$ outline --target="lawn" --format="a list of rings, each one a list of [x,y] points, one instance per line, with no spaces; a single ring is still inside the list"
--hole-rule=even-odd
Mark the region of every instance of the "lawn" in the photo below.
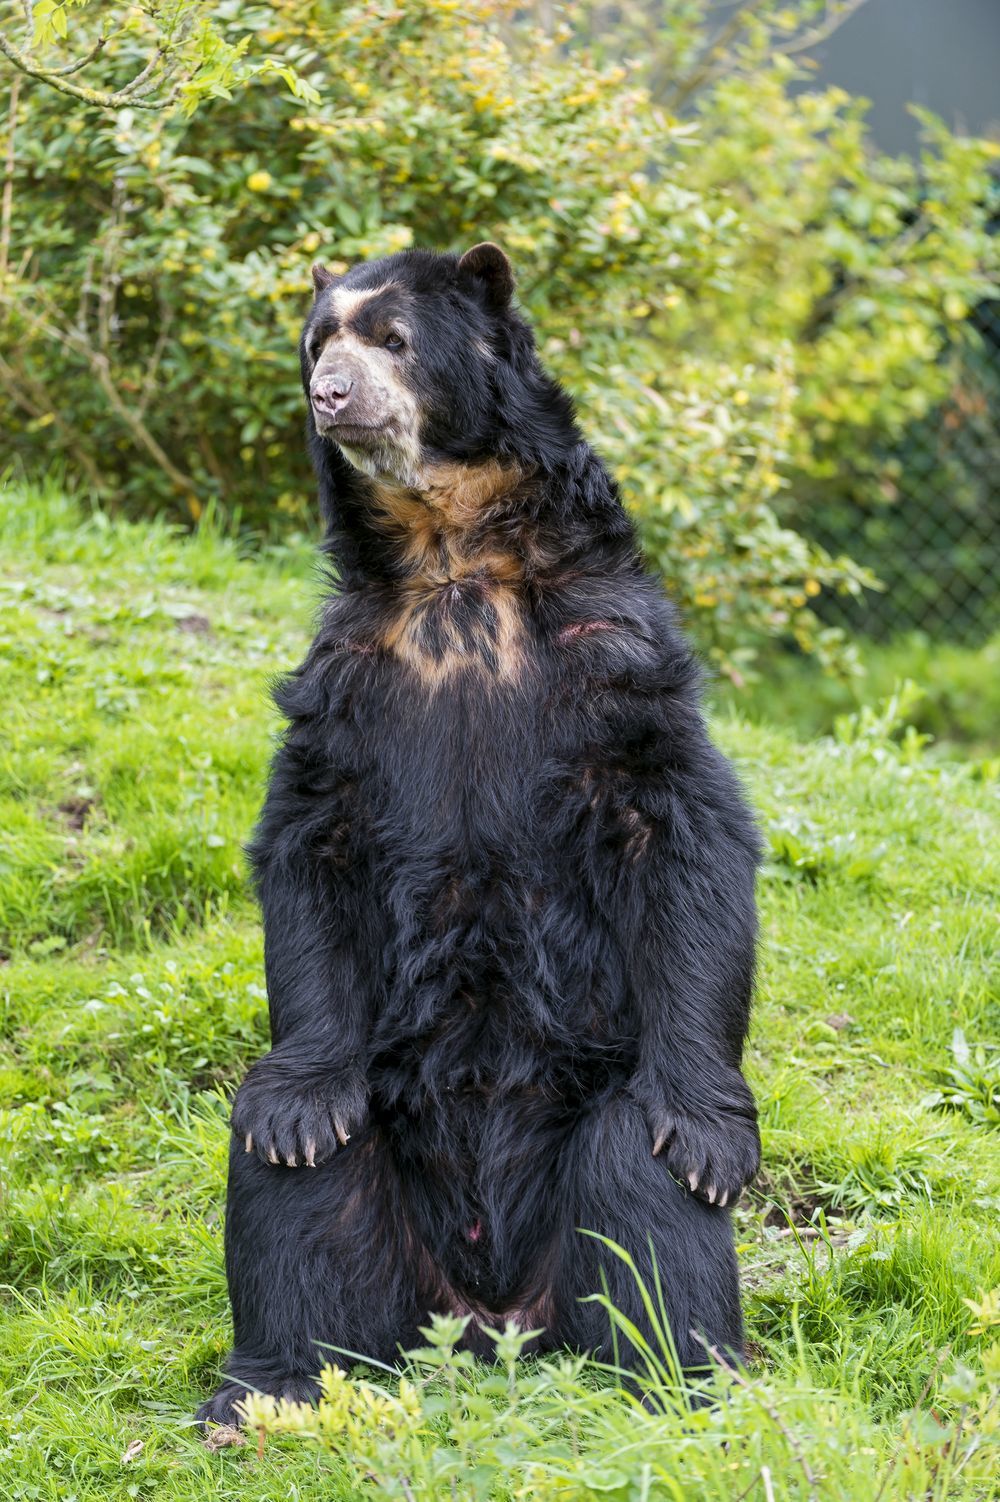
[[[262,1412],[249,1444],[209,1450],[189,1423],[229,1343],[221,1228],[230,1090],[267,1041],[260,935],[241,852],[259,803],[275,724],[267,682],[301,656],[318,590],[308,543],[253,555],[207,524],[195,538],[87,513],[54,488],[6,490],[0,516],[0,672],[4,709],[0,773],[0,1497],[76,1502],[129,1498],[183,1499],[564,1497],[754,1499],[994,1498],[1000,1418],[1000,1054],[996,980],[1000,837],[995,760],[949,760],[910,729],[905,699],[842,720],[836,737],[800,742],[775,722],[748,723],[727,707],[715,728],[752,790],[770,854],[759,885],[764,928],[760,989],[748,1066],[762,1107],[765,1171],[735,1212],[753,1360],[714,1404],[689,1411],[666,1375],[660,1397],[640,1409],[582,1362],[520,1363],[509,1339],[493,1369],[448,1356],[453,1331],[440,1326],[402,1384],[384,1371],[331,1379],[321,1415]]]

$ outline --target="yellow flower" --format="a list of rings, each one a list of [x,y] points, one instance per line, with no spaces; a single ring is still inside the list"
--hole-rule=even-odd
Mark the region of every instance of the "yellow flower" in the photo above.
[[[250,174],[246,180],[246,186],[252,193],[265,193],[271,186],[273,180],[271,174],[263,170],[259,170]]]

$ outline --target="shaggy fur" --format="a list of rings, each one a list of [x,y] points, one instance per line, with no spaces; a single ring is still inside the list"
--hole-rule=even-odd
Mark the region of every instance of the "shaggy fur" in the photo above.
[[[510,264],[492,245],[458,258],[410,251],[333,278],[322,268],[300,348],[313,456],[336,576],[310,653],[277,694],[288,723],[251,851],[264,918],[272,1051],[252,1067],[235,1100],[225,1246],[236,1339],[224,1384],[199,1417],[228,1423],[247,1388],[304,1398],[332,1346],[391,1362],[433,1311],[468,1313],[467,1344],[488,1355],[482,1324],[545,1328],[537,1346],[612,1352],[607,1317],[588,1296],[602,1287],[642,1330],[649,1328],[631,1276],[583,1227],[620,1243],[648,1278],[654,1249],[676,1345],[687,1367],[705,1362],[698,1336],[738,1356],[742,1330],[729,1209],[759,1164],[754,1102],[740,1071],[754,969],[756,833],[731,770],[705,735],[696,668],[658,583],[646,573],[614,483],[576,427],[569,399],[541,369],[528,326],[512,308]]]

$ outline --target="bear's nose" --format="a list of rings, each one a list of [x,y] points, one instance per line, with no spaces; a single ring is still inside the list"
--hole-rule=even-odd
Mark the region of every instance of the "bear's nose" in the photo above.
[[[346,405],[354,384],[352,376],[346,370],[336,370],[326,374],[311,387],[311,400],[316,411],[328,416],[334,416]]]

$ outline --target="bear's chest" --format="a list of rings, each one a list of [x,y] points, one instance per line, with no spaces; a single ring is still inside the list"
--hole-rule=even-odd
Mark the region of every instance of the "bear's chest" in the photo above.
[[[470,670],[460,670],[429,692],[419,676],[398,675],[393,692],[372,711],[370,744],[374,751],[369,789],[387,860],[394,866],[401,861],[449,861],[454,869],[479,870],[497,860],[511,860],[537,836],[536,804],[550,751],[542,702],[523,685]]]
[[[629,752],[622,735],[624,693],[621,687],[639,668],[635,638],[602,615],[570,629],[546,628],[545,619],[527,612],[514,585],[505,585],[497,568],[434,581],[429,576],[385,598],[368,597],[374,613],[341,622],[335,671],[341,680],[332,704],[330,756],[351,787],[350,809],[338,816],[338,826],[355,836],[363,827],[368,861],[378,864],[385,889],[416,881],[483,892],[493,884],[544,882],[579,847],[585,852],[604,828],[624,857],[634,860],[644,852],[648,829],[633,805]],[[649,707],[630,705],[630,743],[640,742],[634,721]]]

